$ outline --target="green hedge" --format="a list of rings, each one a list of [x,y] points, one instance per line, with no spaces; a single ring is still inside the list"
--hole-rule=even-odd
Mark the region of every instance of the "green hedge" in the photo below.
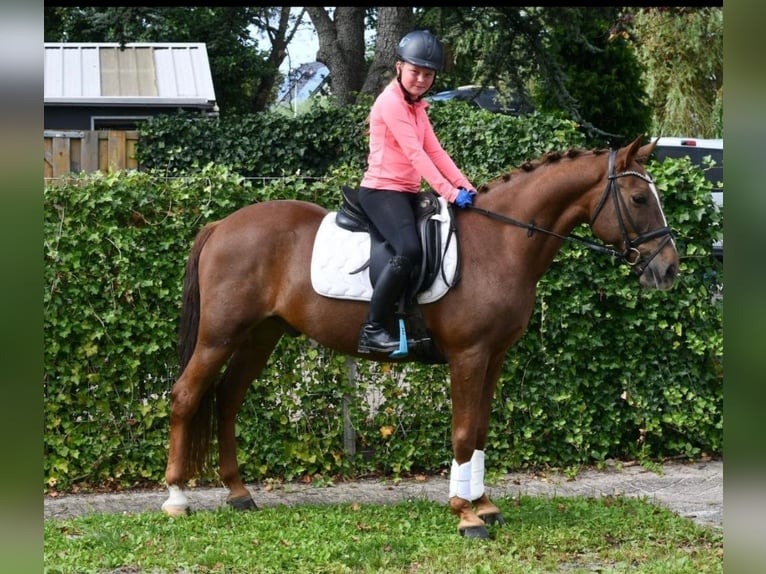
[[[279,177],[287,175],[320,176],[339,168],[352,167],[361,172],[366,161],[369,104],[363,103],[340,108],[316,106],[306,113],[291,118],[276,112],[212,119],[188,113],[159,116],[142,125],[136,157],[143,168],[169,174],[184,173],[210,163],[224,165],[246,177]],[[464,101],[434,102],[429,115],[442,143],[458,164],[478,183],[551,149],[585,146],[587,140],[572,121],[538,113],[522,118],[492,113],[472,107]],[[639,134],[627,134],[631,140]]]
[[[299,174],[255,184],[222,164],[193,168],[192,175],[168,177],[166,170],[82,176],[65,185],[45,187],[45,235],[44,488],[62,490],[92,486],[125,486],[163,481],[168,435],[169,391],[176,375],[175,342],[183,268],[193,236],[205,224],[252,202],[280,197],[307,199],[335,209],[341,184],[359,182],[360,168],[338,162],[322,179],[304,179]],[[709,183],[686,160],[670,160],[650,168],[661,189],[673,190],[664,197],[666,215],[677,232],[682,274],[670,292],[644,291],[625,267],[574,244],[565,246],[540,284],[537,305],[527,333],[508,356],[497,391],[487,457],[492,472],[535,466],[575,467],[611,459],[693,456],[722,453],[722,302],[711,296],[716,284],[722,284],[722,266],[712,257],[710,245],[721,234],[721,216],[711,204]],[[381,472],[390,475],[445,470],[451,459],[448,377],[446,366],[389,365],[354,360],[356,383],[349,384],[347,358],[301,339],[283,338],[264,374],[250,390],[237,424],[242,474],[249,481]],[[476,181],[512,150],[558,149],[579,137],[557,120],[537,119],[524,128],[509,120],[492,132],[496,116],[479,115],[470,134],[442,129],[446,147],[458,142]],[[343,398],[358,436],[356,457],[347,457],[343,450]],[[550,145],[534,137],[548,125]]]

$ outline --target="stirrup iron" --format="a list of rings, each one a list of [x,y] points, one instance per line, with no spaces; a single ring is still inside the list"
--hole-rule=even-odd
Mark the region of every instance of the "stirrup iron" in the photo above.
[[[404,357],[408,355],[408,346],[406,330],[404,318],[399,317],[399,345],[398,349],[390,353],[389,357],[394,358],[399,358]]]

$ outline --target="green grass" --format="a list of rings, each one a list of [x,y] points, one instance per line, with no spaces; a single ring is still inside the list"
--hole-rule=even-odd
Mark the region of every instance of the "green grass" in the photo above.
[[[457,522],[444,504],[422,501],[385,505],[346,504],[264,508],[257,512],[241,513],[226,509],[196,512],[187,517],[170,518],[159,512],[124,515],[108,514],[45,522],[44,557],[45,573],[281,573],[285,572],[328,573],[517,573],[565,572],[570,573],[617,572],[670,574],[723,572],[723,532],[701,526],[641,499],[615,497],[595,498],[574,497],[556,498],[523,496],[496,500],[507,522],[503,527],[490,527],[490,540],[468,540],[457,535]]]

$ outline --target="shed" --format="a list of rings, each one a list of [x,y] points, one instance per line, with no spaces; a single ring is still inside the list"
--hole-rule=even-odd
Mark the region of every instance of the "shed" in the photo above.
[[[176,110],[197,111],[213,116],[219,114],[206,47],[205,43],[129,43],[122,46],[117,43],[44,43],[44,130],[74,130],[135,129],[137,122],[159,114]]]

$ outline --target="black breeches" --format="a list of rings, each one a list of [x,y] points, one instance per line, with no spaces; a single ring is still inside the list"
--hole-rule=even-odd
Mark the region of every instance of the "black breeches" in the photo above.
[[[377,190],[359,187],[359,200],[368,217],[377,230],[390,245],[394,251],[395,256],[406,257],[415,268],[420,265],[421,249],[417,232],[414,212],[418,195],[414,193],[385,190]]]

